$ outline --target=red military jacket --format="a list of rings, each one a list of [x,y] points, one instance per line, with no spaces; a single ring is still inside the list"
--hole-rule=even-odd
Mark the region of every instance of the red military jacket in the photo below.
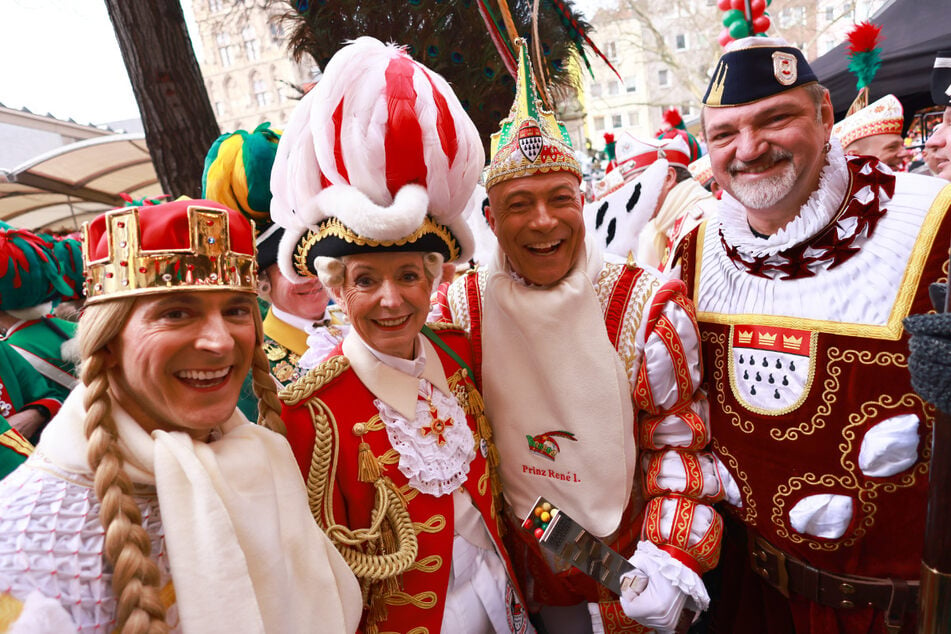
[[[338,348],[327,360],[281,394],[287,437],[307,483],[311,506],[316,520],[343,553],[368,594],[361,629],[365,631],[440,632],[452,558],[454,530],[453,496],[426,495],[411,487],[397,466],[400,456],[391,445],[374,401],[376,397],[365,387]],[[473,500],[508,571],[506,598],[509,624],[513,632],[527,632],[527,614],[515,584],[511,563],[501,543],[497,480],[493,486],[493,471],[487,459],[494,450],[488,425],[477,422],[482,415],[481,399],[468,372],[443,350],[436,347],[450,387],[467,415],[467,422],[475,439],[476,454],[463,487]],[[371,528],[375,509],[380,507],[379,492],[391,484],[397,495],[389,495],[389,505],[405,507],[419,547],[411,568],[399,574],[388,575],[386,560],[368,558],[355,566],[334,526],[343,526],[351,530]],[[461,331],[440,329],[438,337],[465,361],[469,356],[469,342]],[[370,541],[354,548],[366,554],[393,553],[392,537],[386,536],[381,540]],[[367,462],[371,455],[379,466],[379,476],[368,483]],[[383,533],[393,532],[398,520],[383,528]]]

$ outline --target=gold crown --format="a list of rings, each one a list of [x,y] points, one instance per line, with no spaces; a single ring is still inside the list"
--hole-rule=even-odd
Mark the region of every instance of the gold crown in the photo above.
[[[747,344],[752,342],[753,331],[739,331],[737,336],[740,343]]]
[[[778,334],[758,333],[757,340],[760,345],[766,345],[771,346],[775,345]]]
[[[783,335],[782,339],[783,343],[783,347],[787,349],[794,349],[798,350],[801,346],[803,341],[803,337],[787,336]]]
[[[105,214],[105,228],[108,250],[107,256],[92,261],[89,221],[83,225],[83,255],[85,263],[85,286],[87,303],[123,296],[137,296],[179,289],[196,290],[229,290],[256,293],[257,275],[255,255],[232,252],[228,210],[190,205],[187,209],[189,233],[189,249],[177,248],[146,250],[141,248],[139,208],[132,207],[113,210]]]

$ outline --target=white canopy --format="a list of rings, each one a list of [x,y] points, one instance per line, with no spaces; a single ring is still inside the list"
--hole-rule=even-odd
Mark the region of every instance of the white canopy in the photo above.
[[[135,199],[158,196],[162,192],[142,133],[110,135],[81,141],[60,147],[32,159],[11,170],[0,170],[0,219],[18,227],[33,229],[56,228],[79,229],[81,223],[108,209],[122,206],[124,202],[118,194],[127,193]]]

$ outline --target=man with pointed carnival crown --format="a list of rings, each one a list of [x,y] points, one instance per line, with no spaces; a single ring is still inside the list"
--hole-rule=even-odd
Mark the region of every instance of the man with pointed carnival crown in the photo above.
[[[123,634],[199,632],[203,634],[353,632],[358,625],[361,600],[358,582],[326,536],[311,521],[304,487],[287,441],[280,433],[279,403],[262,348],[261,320],[255,297],[257,277],[252,227],[240,213],[206,200],[181,200],[165,204],[112,210],[83,225],[86,304],[78,326],[83,381],[71,392],[26,462],[0,482],[0,553],[0,632],[40,634],[116,632]],[[242,380],[252,367],[262,406],[259,426],[250,423],[236,407]]]
[[[715,177],[724,190],[716,216],[689,235],[678,251],[677,265],[696,306],[710,391],[710,419],[714,432],[714,450],[737,482],[740,496],[726,498],[730,513],[721,564],[723,595],[713,610],[714,624],[732,632],[871,633],[913,632],[925,513],[930,430],[935,410],[912,391],[907,365],[908,346],[901,319],[930,309],[927,285],[948,276],[951,186],[939,179],[893,172],[873,157],[845,156],[832,131],[833,112],[830,99],[799,50],[778,39],[750,38],[733,42],[719,60],[704,99],[702,121]]]
[[[485,160],[479,133],[445,80],[396,47],[363,36],[340,49],[326,65],[321,81],[297,106],[280,143],[272,177],[272,217],[285,228],[278,260],[287,277],[320,278],[348,315],[353,326],[345,339],[323,363],[281,392],[288,437],[306,480],[313,518],[326,531],[361,582],[365,600],[361,628],[364,632],[534,632],[501,539],[500,492],[497,473],[498,457],[471,370],[471,349],[464,333],[454,327],[426,327],[431,290],[438,284],[444,262],[465,261],[473,251],[473,239],[463,215]]]
[[[448,289],[443,318],[462,325],[470,334],[476,359],[473,368],[483,383],[486,405],[500,454],[502,483],[510,525],[508,543],[524,587],[548,632],[673,630],[685,605],[704,610],[709,600],[700,576],[717,564],[722,521],[710,505],[725,494],[713,455],[700,451],[709,443],[705,400],[700,391],[699,341],[692,307],[679,280],[669,281],[633,264],[607,264],[582,220],[581,171],[563,126],[544,108],[535,90],[524,40],[519,42],[519,71],[515,103],[492,140],[492,160],[483,174],[490,204],[484,210],[500,246],[488,268],[462,276]],[[638,576],[650,578],[645,590],[617,596],[562,560],[549,561],[521,522],[540,494],[635,564]],[[556,453],[549,438],[559,438]]]

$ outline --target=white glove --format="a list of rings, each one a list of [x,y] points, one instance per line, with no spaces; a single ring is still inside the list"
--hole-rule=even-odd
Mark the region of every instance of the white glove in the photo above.
[[[704,607],[709,598],[698,575],[650,542],[642,541],[629,561],[637,569],[622,576],[622,580],[633,576],[634,583],[622,588],[620,599],[622,608],[628,617],[647,627],[651,627],[659,632],[674,631],[685,604],[695,610],[697,602]],[[702,595],[695,597],[680,587],[692,587]]]

